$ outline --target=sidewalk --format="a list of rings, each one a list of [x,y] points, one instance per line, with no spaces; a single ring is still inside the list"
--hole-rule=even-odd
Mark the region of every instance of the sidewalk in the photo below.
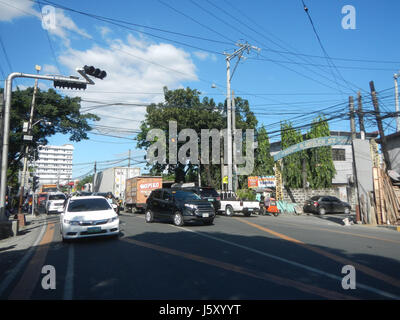
[[[26,218],[27,224],[19,230],[19,235],[0,240],[0,284],[21,260],[38,239],[47,224],[47,216],[42,214],[42,215],[31,217],[33,216],[27,213]]]

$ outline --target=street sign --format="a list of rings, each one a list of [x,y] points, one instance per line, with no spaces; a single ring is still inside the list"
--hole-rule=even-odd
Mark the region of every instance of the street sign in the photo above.
[[[29,135],[24,135],[23,138],[24,141],[32,141],[33,140],[33,136]]]
[[[351,137],[345,136],[327,136],[325,137],[321,137],[304,141],[297,144],[289,147],[279,152],[273,156],[275,162],[276,161],[284,157],[299,151],[306,150],[306,149],[320,147],[336,145],[346,145],[351,144]]]
[[[27,122],[23,122],[23,131],[24,133],[28,132],[28,127],[29,123]]]

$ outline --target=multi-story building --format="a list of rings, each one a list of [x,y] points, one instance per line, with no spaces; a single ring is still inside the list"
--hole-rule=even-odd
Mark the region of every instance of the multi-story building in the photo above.
[[[35,164],[36,169],[35,170],[36,174],[35,175],[39,177],[39,184],[65,184],[72,180],[72,167],[73,153],[74,147],[70,144],[65,144],[61,146],[50,146],[52,145],[39,146],[38,151],[38,158]]]

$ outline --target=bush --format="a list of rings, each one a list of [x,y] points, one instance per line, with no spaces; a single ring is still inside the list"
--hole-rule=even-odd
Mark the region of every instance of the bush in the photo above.
[[[256,200],[256,194],[250,189],[238,189],[236,193],[240,200],[247,200],[252,201]]]

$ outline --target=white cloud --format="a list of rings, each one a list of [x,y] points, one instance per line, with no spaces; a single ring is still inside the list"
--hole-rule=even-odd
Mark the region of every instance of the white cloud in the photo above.
[[[29,0],[15,0],[11,1],[7,1],[11,3],[0,2],[0,21],[6,21],[10,22],[14,19],[26,16],[34,15],[40,18],[40,12],[36,11],[33,7],[35,3]]]
[[[44,74],[58,74],[59,72],[56,66],[52,65],[44,64],[46,65],[44,65],[42,70]]]
[[[109,28],[105,26],[100,26],[102,27],[98,27],[99,30],[102,37],[103,38],[105,38],[108,34],[112,32],[113,31]]]
[[[39,11],[34,9],[35,2],[28,0],[14,0],[9,3],[0,2],[0,21],[5,21],[10,22],[15,19],[25,17],[35,16],[40,21],[41,27],[46,29],[51,35],[56,36],[62,39],[65,46],[70,47],[70,39],[71,35],[76,35],[87,38],[92,38],[84,29],[78,27],[72,19],[65,14],[64,10],[48,6],[42,6],[42,13]],[[52,10],[47,10],[49,8]]]
[[[88,38],[92,37],[83,29],[79,28],[71,18],[66,15],[62,9],[55,8],[54,23],[51,27],[47,28],[48,32],[53,35],[60,37],[64,42],[64,43],[68,48],[70,45],[70,41],[69,37],[73,34],[77,34],[83,37]]]
[[[85,51],[76,50],[71,48],[59,58],[60,63],[66,66],[71,70],[71,74],[75,74],[75,68],[87,65],[93,65],[107,72],[107,77],[103,80],[92,78],[97,83],[93,86],[89,85],[86,91],[79,91],[65,90],[64,94],[80,96],[86,100],[113,102],[124,102],[146,104],[163,101],[163,87],[166,86],[171,89],[181,86],[181,81],[197,81],[196,69],[188,53],[169,44],[162,43],[158,44],[149,43],[145,40],[134,38],[130,34],[126,40],[116,39],[109,41],[110,46],[106,48],[96,45]],[[146,111],[145,107],[119,106],[115,105],[110,107],[98,108],[88,112],[97,113],[102,119],[98,124],[122,128],[138,129],[141,121],[144,117]],[[89,107],[95,104],[83,102],[82,107]]]
[[[211,59],[213,61],[217,61],[217,58],[215,54],[211,54],[207,52],[201,51],[197,51],[192,53],[194,54],[193,55],[200,60],[205,61],[203,60]]]

